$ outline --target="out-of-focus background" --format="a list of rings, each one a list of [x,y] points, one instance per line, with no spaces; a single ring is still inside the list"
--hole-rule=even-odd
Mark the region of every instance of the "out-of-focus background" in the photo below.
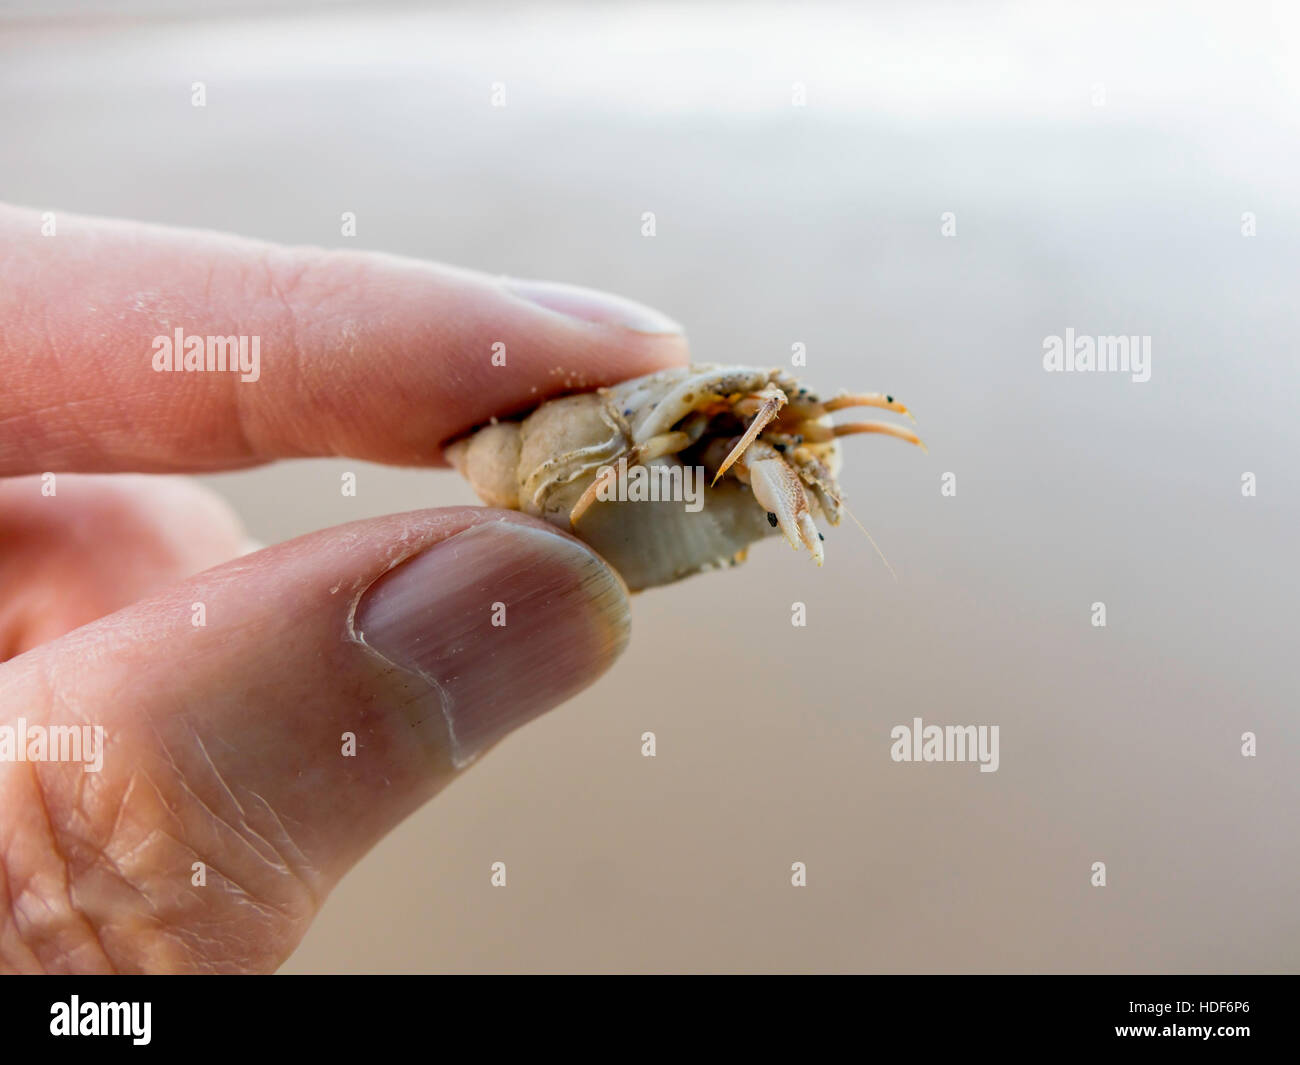
[[[1300,251],[1300,8],[1286,4],[563,4],[401,6],[150,2],[113,6],[66,1],[8,7],[0,23],[0,198],[24,205],[226,230],[271,240],[367,248],[606,288],[658,306],[687,325],[700,360],[784,365],[802,342],[814,385],[895,392],[916,411],[930,455],[880,437],[847,440],[848,500],[898,572],[897,582],[851,522],[827,534],[825,569],[770,541],[745,566],[636,597],[633,644],[615,669],[575,702],[526,727],[392,835],[340,885],[286,971],[1294,971],[1300,958],[1300,736],[1294,614],[1300,595],[1296,292]],[[456,475],[319,459],[206,478],[267,543],[372,514],[473,501]],[[1000,769],[890,761],[890,729],[920,716],[926,723],[1000,726]],[[1151,337],[1151,378],[1044,372],[1043,339],[1065,333]],[[360,472],[358,497],[340,497],[340,471]],[[507,861],[509,887],[490,887],[489,864]],[[357,237],[339,235],[343,211],[357,213]],[[807,888],[790,885],[794,861],[807,863]],[[190,106],[193,82],[206,83],[207,107]],[[1257,734],[1258,756],[1242,757],[1242,733]],[[807,627],[791,626],[793,602],[806,603]],[[646,730],[657,733],[657,757],[640,754]]]

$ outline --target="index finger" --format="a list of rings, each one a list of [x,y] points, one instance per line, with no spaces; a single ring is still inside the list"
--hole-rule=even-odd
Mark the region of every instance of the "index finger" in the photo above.
[[[440,465],[442,443],[489,418],[524,410],[557,393],[603,385],[687,361],[687,347],[679,325],[653,309],[603,292],[546,282],[519,281],[390,255],[275,245],[218,234],[0,207],[0,456],[0,477],[47,471],[194,472],[250,466],[281,457],[342,455],[398,465]]]

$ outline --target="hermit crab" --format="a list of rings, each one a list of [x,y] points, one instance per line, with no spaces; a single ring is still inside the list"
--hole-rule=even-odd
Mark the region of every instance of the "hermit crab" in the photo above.
[[[521,510],[575,534],[604,556],[621,574],[631,591],[666,584],[696,573],[744,561],[749,545],[779,530],[796,550],[804,546],[820,566],[824,547],[813,518],[838,525],[844,509],[837,478],[841,465],[840,436],[881,432],[924,447],[906,426],[874,421],[832,425],[831,413],[849,407],[877,407],[911,416],[904,405],[882,393],[842,394],[823,401],[783,370],[706,364],[662,371],[613,386],[547,401],[519,420],[493,422],[450,444],[446,455],[487,505]]]

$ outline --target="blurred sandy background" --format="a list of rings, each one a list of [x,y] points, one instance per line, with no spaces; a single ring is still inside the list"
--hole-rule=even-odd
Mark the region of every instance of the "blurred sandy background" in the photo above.
[[[1295,971],[1300,954],[1295,604],[1300,591],[1296,289],[1300,259],[1300,13],[1293,5],[777,4],[435,6],[156,3],[110,20],[93,4],[12,5],[0,26],[0,198],[20,204],[228,230],[278,241],[338,245],[340,213],[357,212],[356,246],[607,288],[658,306],[687,325],[700,360],[780,364],[803,341],[815,385],[891,390],[916,410],[931,456],[880,437],[848,440],[848,499],[899,573],[897,584],[850,522],[828,534],[824,570],[771,541],[742,568],[637,597],[632,648],[584,697],[524,729],[392,836],[342,883],[286,971]],[[473,500],[456,476],[321,459],[208,478],[268,543],[357,517]],[[891,763],[889,730],[912,720],[1001,726],[1001,769]],[[1065,331],[1152,336],[1152,379],[1044,373],[1042,339]],[[340,497],[339,473],[360,470],[358,498]],[[488,885],[494,860],[508,862],[509,887]],[[808,888],[790,886],[791,862],[807,862]],[[208,107],[190,107],[191,82],[207,83]],[[1109,886],[1090,887],[1090,865],[1107,862]],[[640,756],[642,731],[658,734],[658,757]],[[808,628],[790,626],[793,601],[807,602]],[[1258,733],[1258,758],[1240,756],[1245,730]],[[657,237],[640,236],[642,212],[656,212]],[[1092,602],[1106,602],[1108,627],[1091,626]],[[791,107],[792,82],[807,84],[807,107]],[[1257,474],[1258,497],[1242,498],[1244,471]],[[957,214],[957,236],[939,235],[945,211]],[[494,82],[506,85],[507,107],[489,106]],[[956,498],[939,494],[946,471],[957,474]],[[1240,235],[1245,211],[1257,215],[1258,236]]]

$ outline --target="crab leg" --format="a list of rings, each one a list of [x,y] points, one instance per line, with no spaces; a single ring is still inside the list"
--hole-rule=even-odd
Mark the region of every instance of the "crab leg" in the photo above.
[[[861,422],[834,426],[831,431],[834,437],[838,437],[866,433],[878,433],[895,437],[920,447],[922,451],[928,454],[928,450],[917,434],[904,427],[884,422]]]
[[[841,519],[842,502],[838,496],[832,475],[826,467],[808,447],[801,447],[785,454],[786,460],[811,490],[827,521],[832,525],[838,525]]]
[[[575,527],[578,520],[596,500],[603,489],[618,477],[620,467],[639,465],[667,454],[674,454],[688,446],[692,442],[688,433],[680,431],[670,431],[651,438],[642,444],[634,446],[619,461],[617,465],[606,466],[587,488],[570,512],[570,524]]]
[[[786,392],[774,385],[768,385],[753,397],[760,401],[757,411],[745,432],[718,469],[712,483],[714,485],[739,458],[756,439],[763,430],[776,416],[787,401]]]
[[[914,432],[907,428],[884,422],[863,422],[832,426],[821,425],[814,423],[805,423],[799,430],[804,442],[812,444],[825,444],[839,437],[865,433],[878,433],[893,436],[915,445],[928,453],[928,449]]]
[[[824,555],[821,538],[812,519],[808,501],[799,477],[787,462],[772,447],[759,443],[750,448],[744,459],[755,499],[770,515],[774,515],[788,542],[797,550],[801,541],[808,549],[819,566],[823,563]]]
[[[863,406],[884,409],[907,415],[915,422],[910,410],[903,404],[895,400],[893,396],[882,393],[869,393],[851,394],[845,393],[821,404],[827,413],[843,409]]]

